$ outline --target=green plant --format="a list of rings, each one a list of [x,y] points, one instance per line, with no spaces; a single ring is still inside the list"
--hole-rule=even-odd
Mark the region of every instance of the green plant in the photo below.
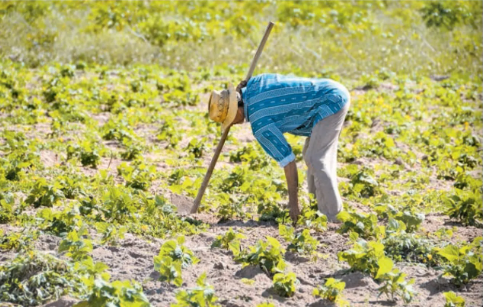
[[[318,211],[318,208],[312,208],[308,205],[303,205],[301,213],[297,222],[298,225],[302,225],[307,228],[312,229],[318,232],[322,232],[326,230],[327,226],[327,216]]]
[[[151,184],[155,177],[156,170],[154,166],[149,167],[145,164],[139,161],[137,161],[129,165],[124,162],[119,165],[117,169],[119,174],[123,177],[126,183],[124,184],[128,187],[131,187],[135,189],[145,190],[144,191],[148,190]]]
[[[301,233],[295,234],[294,228],[280,224],[279,225],[279,233],[285,240],[289,242],[287,250],[296,252],[300,254],[310,256],[314,261],[317,257],[317,252],[316,252],[319,242],[314,238],[310,234],[310,229],[304,229]]]
[[[381,193],[381,189],[376,179],[374,179],[372,170],[368,168],[364,168],[352,175],[350,183],[351,185],[351,193],[359,197],[369,197],[374,196]]]
[[[134,160],[140,157],[144,149],[142,143],[141,143],[130,138],[122,138],[122,143],[124,147],[124,151],[122,151],[120,155],[124,159],[129,161]]]
[[[109,186],[102,191],[100,199],[103,204],[101,209],[104,216],[104,218],[107,222],[116,221],[123,224],[131,220],[136,220],[138,211],[140,205],[139,198],[135,195],[133,195],[129,189],[122,188],[121,186]]]
[[[265,241],[259,240],[255,246],[250,246],[248,251],[244,250],[238,254],[235,258],[236,262],[241,262],[243,266],[252,265],[259,265],[263,271],[270,275],[271,274],[281,272],[284,270],[286,265],[284,260],[283,255],[285,251],[281,245],[279,241],[272,237],[267,236]]]
[[[33,243],[38,239],[39,233],[35,231],[24,230],[23,232],[11,232],[8,234],[3,234],[3,231],[0,231],[0,250],[14,250],[18,252],[23,251],[29,251],[33,249]]]
[[[233,255],[236,256],[240,253],[241,248],[240,244],[240,240],[247,238],[243,235],[243,234],[235,232],[234,232],[231,227],[224,235],[218,235],[213,243],[212,242],[211,248],[223,248],[232,251]]]
[[[41,178],[36,181],[34,186],[30,193],[25,201],[28,204],[32,204],[36,208],[43,206],[47,207],[51,207],[58,203],[62,199],[65,197],[62,191],[62,186],[57,181],[52,184],[48,184],[44,178]]]
[[[320,298],[325,299],[331,302],[336,302],[340,306],[349,306],[348,302],[344,300],[341,293],[345,288],[345,282],[341,281],[342,280],[332,278],[328,278],[324,284],[319,286],[313,290],[313,295]]]
[[[197,138],[193,138],[188,144],[185,149],[195,158],[197,159],[202,158],[204,152],[207,148],[206,144],[208,139],[204,138],[199,139]]]
[[[439,257],[437,253],[433,251],[435,244],[432,240],[416,234],[408,234],[403,232],[398,234],[391,235],[384,239],[383,240],[385,254],[396,261],[409,261],[413,262],[424,263],[430,266],[436,266],[439,260]]]
[[[403,208],[399,210],[395,209],[392,205],[380,205],[375,207],[375,211],[376,211],[378,215],[389,220],[392,219],[403,222],[405,226],[405,231],[409,232],[413,232],[419,229],[421,225],[425,219],[425,215],[422,213],[416,212],[415,208],[408,206]]]
[[[117,245],[117,244],[119,240],[124,238],[124,235],[127,230],[125,226],[121,226],[117,227],[115,225],[103,222],[97,222],[95,225],[97,230],[102,236],[101,240],[101,244]]]
[[[82,227],[77,231],[73,230],[67,234],[66,238],[61,241],[58,250],[59,253],[66,252],[66,256],[71,258],[75,261],[83,260],[89,257],[89,253],[93,250],[93,248],[91,240],[83,238],[88,236],[88,231],[86,227]]]
[[[472,279],[478,277],[483,270],[483,260],[481,244],[482,237],[477,237],[468,245],[457,246],[452,244],[449,244],[443,248],[435,248],[437,254],[446,259],[446,263],[441,264],[445,275],[453,277],[452,281],[455,285],[460,286],[467,283]]]
[[[218,196],[218,200],[220,203],[217,214],[221,218],[222,222],[230,219],[240,218],[244,218],[246,215],[245,211],[243,210],[244,206],[248,197],[242,197],[242,198],[224,193],[220,193]]]
[[[338,230],[339,233],[355,232],[361,237],[365,239],[375,238],[379,237],[382,232],[380,226],[377,225],[378,220],[376,214],[366,214],[354,212],[341,211],[336,218],[342,222],[341,226]]]
[[[199,262],[199,259],[194,256],[193,252],[184,246],[185,238],[182,235],[175,240],[167,240],[162,246],[158,255],[154,257],[154,264],[155,270],[159,272],[161,281],[173,282],[176,285],[180,287],[183,281],[181,274],[182,269],[192,264]]]
[[[283,297],[289,297],[293,296],[296,290],[296,286],[299,282],[296,277],[295,273],[291,272],[286,274],[280,273],[278,273],[273,276],[273,283],[274,289],[277,293],[278,294]]]
[[[195,306],[216,307],[221,305],[216,303],[218,299],[215,295],[214,288],[206,283],[206,273],[202,273],[197,280],[197,287],[191,289],[179,291],[176,292],[176,303],[169,305],[172,307],[190,307]]]
[[[80,290],[84,288],[82,283],[73,269],[67,262],[44,253],[31,251],[26,254],[19,254],[16,258],[9,262],[0,266],[0,300],[4,302],[9,302],[26,306],[36,306],[54,298],[67,294],[75,295],[81,294]]]
[[[62,211],[55,211],[49,208],[45,208],[38,211],[36,217],[39,221],[38,225],[39,229],[52,234],[57,235],[62,235],[67,233],[82,225],[82,220],[81,214],[78,207],[74,205],[73,207],[68,206]]]
[[[474,192],[472,191],[463,191],[455,188],[455,194],[443,198],[447,208],[446,214],[451,218],[456,219],[466,225],[474,225],[478,223],[483,221],[483,205],[481,192],[476,188]]]
[[[81,142],[80,144],[70,144],[67,148],[67,161],[75,157],[78,158],[83,166],[90,166],[96,169],[100,162],[101,156],[103,151],[96,143],[92,142],[86,140]]]
[[[12,194],[11,193],[7,193],[3,194],[4,193],[0,194],[0,224],[8,223],[14,219],[14,210],[15,200]]]
[[[134,281],[116,281],[110,282],[99,278],[94,281],[91,293],[86,300],[80,302],[74,305],[76,307],[109,307],[113,306],[140,307],[150,307],[151,305],[143,292],[141,285]]]
[[[355,242],[352,248],[346,251],[342,251],[338,253],[338,257],[339,261],[346,261],[350,266],[352,270],[355,270],[368,273],[374,278],[378,275],[378,271],[386,264],[390,261],[393,262],[389,258],[385,256],[384,251],[384,246],[381,242],[377,241],[367,241],[360,239],[356,242]]]
[[[463,297],[457,295],[452,291],[448,291],[450,292],[444,292],[443,294],[446,300],[444,307],[465,307],[465,301]]]
[[[394,302],[396,296],[401,297],[405,303],[410,303],[413,299],[416,294],[411,285],[414,284],[415,280],[414,278],[408,281],[405,280],[406,274],[394,269],[383,274],[379,276],[383,284],[379,289],[379,295],[386,294],[389,298],[389,294]]]

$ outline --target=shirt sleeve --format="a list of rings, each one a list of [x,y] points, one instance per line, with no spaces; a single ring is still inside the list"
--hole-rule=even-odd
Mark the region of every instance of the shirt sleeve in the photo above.
[[[270,119],[269,122],[261,128],[256,131],[254,135],[257,140],[266,153],[276,160],[281,167],[284,167],[291,162],[295,160],[295,155],[294,155],[291,147],[286,140],[279,128],[277,128]]]

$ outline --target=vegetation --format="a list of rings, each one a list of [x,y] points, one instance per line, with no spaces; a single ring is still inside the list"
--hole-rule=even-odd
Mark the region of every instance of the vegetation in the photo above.
[[[199,263],[199,259],[194,256],[193,252],[182,245],[184,242],[184,237],[180,235],[175,242],[175,240],[167,240],[162,246],[158,256],[154,256],[154,269],[160,273],[160,280],[174,283],[174,284],[179,287],[183,284],[182,273],[182,269],[186,269],[189,265]]]
[[[215,302],[217,302],[217,298],[215,295],[213,287],[206,283],[206,272],[200,275],[197,281],[197,287],[192,289],[178,291],[176,294],[176,303],[172,304],[171,303],[171,307],[180,307],[201,306],[212,307],[221,306]]]
[[[261,269],[269,275],[276,273],[280,273],[284,271],[286,265],[283,257],[285,250],[281,245],[279,241],[272,237],[268,236],[265,241],[259,240],[255,246],[250,246],[248,250],[244,250],[238,254],[235,258],[236,261],[241,263],[245,266],[250,265],[259,265]]]
[[[228,256],[229,267],[259,266],[273,281],[273,289],[287,305],[297,305],[300,296],[309,300],[324,299],[341,305],[352,300],[353,289],[344,289],[343,283],[329,277],[322,283],[306,274],[304,261],[311,260],[331,274],[341,269],[366,273],[379,285],[369,299],[377,305],[378,297],[407,302],[424,302],[423,294],[414,292],[435,275],[413,276],[407,266],[438,273],[451,282],[433,296],[448,306],[477,305],[475,295],[483,272],[481,237],[475,237],[483,223],[482,179],[482,7],[479,1],[145,1],[1,1],[0,6],[0,283],[0,301],[25,306],[39,306],[65,295],[79,299],[78,306],[150,306],[153,295],[176,292],[164,306],[213,306],[229,304],[225,284],[234,284],[242,290],[257,289],[257,279],[216,280],[212,271],[199,275],[201,263],[205,266],[211,255]],[[250,57],[267,22],[268,15],[276,24],[255,73],[269,72],[335,79],[351,90],[351,106],[339,139],[337,173],[345,210],[338,216],[342,224],[328,223],[312,196],[300,189],[301,216],[294,226],[285,207],[288,193],[283,170],[243,134],[250,128],[233,126],[200,208],[201,215],[183,216],[171,201],[172,193],[195,198],[221,129],[206,114],[206,99],[211,91],[244,79]],[[131,241],[149,241],[160,253],[148,257],[161,281],[138,275],[136,281],[120,278],[111,264],[98,261],[99,251],[133,249]],[[299,166],[303,165],[304,138],[286,134]],[[206,216],[220,218],[219,225],[207,231]],[[257,305],[242,296],[233,298],[238,305]],[[192,249],[197,242],[212,244],[212,249]],[[315,298],[307,294],[307,284],[317,285]],[[300,184],[306,180],[303,166],[299,172]],[[265,307],[276,305],[276,301],[266,297]],[[145,291],[152,284],[164,291]],[[339,263],[332,258],[336,249]]]
[[[323,285],[319,285],[318,287],[313,290],[313,295],[327,300],[331,302],[336,302],[338,306],[347,306],[350,304],[343,299],[341,293],[345,288],[345,282],[332,278],[328,278]]]
[[[240,240],[247,238],[243,235],[243,234],[235,232],[234,232],[231,227],[224,235],[219,235],[217,236],[215,241],[212,243],[211,248],[222,248],[230,250],[233,254],[233,255],[237,256],[240,252],[241,251]]]
[[[284,297],[289,297],[293,296],[296,290],[296,285],[298,281],[295,274],[291,272],[291,273],[284,274],[282,273],[278,273],[273,276],[273,283],[275,291],[281,296]]]

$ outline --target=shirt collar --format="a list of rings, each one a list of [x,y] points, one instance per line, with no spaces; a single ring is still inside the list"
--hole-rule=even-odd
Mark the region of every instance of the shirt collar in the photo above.
[[[246,87],[242,87],[244,88],[241,88],[242,97],[244,108],[244,110],[245,122],[249,122],[248,111],[248,100],[246,96]]]

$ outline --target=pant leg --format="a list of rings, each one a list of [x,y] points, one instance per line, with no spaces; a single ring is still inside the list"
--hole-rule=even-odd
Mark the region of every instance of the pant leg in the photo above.
[[[329,221],[334,221],[337,214],[343,209],[342,202],[338,188],[336,169],[337,169],[337,150],[338,140],[349,106],[349,101],[345,106],[338,112],[318,122],[313,129],[307,150],[304,158],[314,178],[314,183],[319,210],[328,217]]]

